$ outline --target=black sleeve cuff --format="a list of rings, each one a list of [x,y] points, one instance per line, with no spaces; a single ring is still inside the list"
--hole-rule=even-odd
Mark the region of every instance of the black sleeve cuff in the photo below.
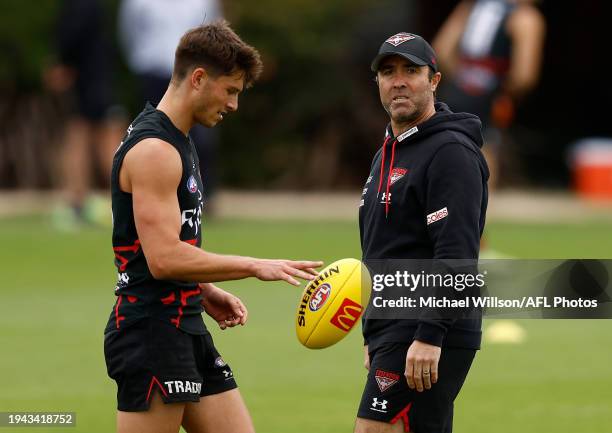
[[[414,339],[422,342],[440,347],[442,347],[443,341],[446,335],[446,330],[443,326],[429,322],[420,321],[418,325],[417,329],[415,333]]]

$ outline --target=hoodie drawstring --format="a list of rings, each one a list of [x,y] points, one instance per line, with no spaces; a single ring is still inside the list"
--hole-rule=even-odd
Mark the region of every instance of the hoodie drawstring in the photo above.
[[[388,175],[387,179],[386,192],[385,213],[386,217],[388,217],[390,198],[389,191],[391,182],[393,167],[394,162],[395,148],[397,141],[398,140],[394,140],[392,144],[391,158],[390,162]]]
[[[383,144],[382,149],[382,158],[380,170],[379,181],[377,193],[377,199],[381,190],[382,184],[382,180],[384,172],[385,154],[386,150],[386,146],[391,136],[387,136]]]
[[[385,195],[385,215],[388,216],[389,208],[389,193],[391,178],[391,174],[393,167],[395,150],[395,146],[398,141],[394,139],[392,144],[391,157],[388,176],[387,179]],[[382,188],[382,183],[384,171],[385,158],[386,154],[386,147],[391,137],[389,136],[385,138],[382,150],[382,156],[378,187],[377,194],[377,198]]]

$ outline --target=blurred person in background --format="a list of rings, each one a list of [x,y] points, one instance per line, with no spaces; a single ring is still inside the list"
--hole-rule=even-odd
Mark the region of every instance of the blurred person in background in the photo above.
[[[60,183],[63,190],[65,204],[53,213],[55,226],[62,229],[77,228],[81,223],[110,222],[110,214],[105,222],[97,212],[96,201],[91,199],[90,192],[92,181],[92,160],[96,159],[108,185],[113,154],[121,139],[125,126],[125,118],[121,109],[113,103],[113,86],[112,51],[106,40],[103,6],[96,0],[65,0],[62,4],[57,21],[56,34],[56,45],[57,61],[44,71],[43,78],[48,89],[60,95],[66,104],[68,113],[60,157]]]
[[[537,0],[464,0],[455,9],[443,25],[432,44],[438,55],[440,69],[446,77],[445,84],[440,87],[440,96],[454,112],[467,112],[477,115],[482,121],[486,145],[482,148],[491,172],[490,188],[494,189],[499,181],[499,157],[502,132],[511,125],[514,117],[515,107],[536,85],[540,75],[546,26],[543,16],[534,4]]]
[[[137,84],[143,103],[149,101],[154,107],[158,104],[167,88],[172,75],[175,50],[181,36],[188,30],[202,24],[206,24],[222,17],[222,9],[219,0],[123,0],[120,5],[119,14],[119,36],[129,69],[137,80]],[[218,134],[215,130],[196,124],[189,133],[195,144],[200,163],[200,172],[205,179],[204,186],[204,196],[208,214],[212,211],[209,203],[216,185],[216,158],[218,142]]]

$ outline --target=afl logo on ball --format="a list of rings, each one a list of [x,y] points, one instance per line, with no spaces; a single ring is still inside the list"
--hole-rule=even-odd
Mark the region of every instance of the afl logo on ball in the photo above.
[[[192,175],[191,175],[188,180],[187,183],[187,187],[190,193],[196,193],[198,190],[198,186],[194,176]]]
[[[311,297],[309,304],[309,309],[314,312],[320,309],[325,303],[329,297],[331,291],[331,287],[329,283],[324,283],[316,289]]]

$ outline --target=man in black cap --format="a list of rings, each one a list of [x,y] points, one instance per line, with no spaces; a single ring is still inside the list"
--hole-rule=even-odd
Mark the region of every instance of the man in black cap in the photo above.
[[[365,263],[389,259],[422,260],[477,259],[486,214],[488,168],[480,150],[483,143],[480,120],[472,114],[451,112],[445,104],[435,102],[435,92],[441,78],[434,51],[424,39],[415,34],[400,33],[387,38],[370,66],[375,73],[382,104],[390,118],[382,147],[375,156],[363,192],[359,213],[362,255]],[[390,432],[447,433],[452,431],[453,403],[466,377],[481,339],[481,320],[479,315],[468,318],[433,318],[421,315],[416,319],[374,319],[371,304],[364,315],[365,363],[369,371],[356,422],[355,433]]]

